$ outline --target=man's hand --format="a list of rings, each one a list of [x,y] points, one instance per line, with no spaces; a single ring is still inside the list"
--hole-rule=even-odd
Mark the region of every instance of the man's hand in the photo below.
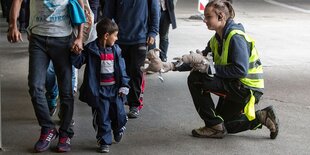
[[[7,40],[11,43],[15,43],[19,41],[22,41],[23,42],[22,36],[18,29],[16,28],[18,27],[10,27],[7,35]]]
[[[147,38],[147,45],[150,46],[154,44],[155,40],[156,39],[150,36]]]
[[[72,48],[71,46],[71,51],[75,53],[76,54],[80,54],[83,49],[83,47],[82,38],[76,38],[74,42],[73,43]]]

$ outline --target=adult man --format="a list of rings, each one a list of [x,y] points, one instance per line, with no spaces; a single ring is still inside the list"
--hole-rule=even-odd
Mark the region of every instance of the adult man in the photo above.
[[[106,0],[104,8],[104,16],[113,19],[117,23],[119,27],[119,31],[117,44],[119,44],[122,50],[122,55],[125,60],[127,73],[130,78],[130,91],[127,97],[128,97],[129,112],[128,115],[129,118],[137,118],[139,115],[139,109],[140,103],[139,99],[141,91],[141,86],[143,73],[140,69],[141,66],[144,65],[144,61],[146,56],[147,46],[153,45],[156,36],[158,32],[159,24],[159,1],[157,0]]]
[[[73,112],[73,95],[71,78],[72,74],[72,71],[70,59],[70,47],[73,52],[79,53],[82,49],[82,41],[83,37],[82,32],[83,24],[78,27],[79,33],[72,44],[72,28],[67,10],[68,0],[32,0],[30,3],[30,20],[28,29],[29,41],[29,70],[28,81],[29,91],[36,116],[40,126],[41,126],[41,133],[40,138],[36,143],[34,147],[36,152],[42,152],[47,150],[54,139],[59,135],[59,141],[57,145],[57,152],[66,152],[71,150],[70,145],[70,140],[74,133],[70,124],[72,120]],[[60,92],[61,109],[64,110],[62,118],[60,121],[59,133],[58,132],[49,114],[49,110],[45,94],[45,87],[46,73],[50,60],[53,62],[58,81]],[[21,33],[18,31],[16,23],[21,5],[22,0],[13,0],[10,16],[9,30],[7,38],[9,42],[14,43],[22,40]],[[83,8],[83,2],[79,0],[79,2]]]

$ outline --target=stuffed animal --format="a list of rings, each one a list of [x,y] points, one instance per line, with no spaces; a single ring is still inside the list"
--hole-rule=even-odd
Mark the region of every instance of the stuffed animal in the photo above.
[[[190,50],[190,54],[186,54],[182,56],[181,60],[183,61],[181,62],[192,64],[199,64],[204,62],[206,58],[200,53],[195,53],[191,51]]]
[[[143,65],[141,68],[142,71],[145,72],[151,71],[152,72],[161,72],[159,71],[163,68],[163,64],[160,58],[159,57],[159,52],[161,52],[161,50],[157,48],[153,49],[152,49],[147,52],[146,57],[147,58],[144,63],[149,65],[145,68]]]

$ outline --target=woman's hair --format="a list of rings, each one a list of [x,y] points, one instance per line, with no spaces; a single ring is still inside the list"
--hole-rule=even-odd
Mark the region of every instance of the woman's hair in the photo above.
[[[230,1],[231,0],[211,0],[206,6],[205,8],[209,7],[213,7],[215,9],[215,13],[218,15],[220,15],[220,12],[224,13],[228,20],[229,18],[233,19],[235,16],[235,12]]]
[[[106,33],[111,34],[119,30],[117,24],[110,19],[108,18],[103,18],[103,19],[99,21],[96,27],[97,35],[97,36],[99,39],[103,37]]]

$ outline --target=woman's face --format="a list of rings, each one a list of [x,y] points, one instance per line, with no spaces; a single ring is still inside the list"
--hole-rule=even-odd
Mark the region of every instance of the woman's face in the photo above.
[[[215,12],[213,7],[206,7],[204,11],[204,20],[203,20],[206,24],[209,30],[216,30],[221,24],[220,20],[219,22],[219,17]]]

